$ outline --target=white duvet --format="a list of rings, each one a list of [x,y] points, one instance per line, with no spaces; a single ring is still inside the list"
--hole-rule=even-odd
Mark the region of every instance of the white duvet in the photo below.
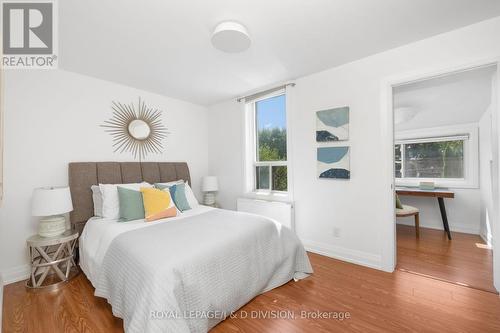
[[[292,231],[269,219],[255,215],[200,206],[177,217],[146,223],[141,220],[128,222],[93,218],[88,221],[80,239],[80,266],[96,289],[95,294],[108,300],[115,316],[123,318],[125,332],[206,332],[227,316],[261,293],[277,287],[291,280],[305,278],[312,269],[303,246]]]

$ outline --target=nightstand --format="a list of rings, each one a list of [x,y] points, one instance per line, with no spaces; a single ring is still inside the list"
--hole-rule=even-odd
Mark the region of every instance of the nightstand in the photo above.
[[[62,284],[68,281],[79,273],[75,263],[73,255],[77,240],[79,235],[77,231],[72,230],[68,230],[61,235],[52,237],[44,237],[37,235],[32,236],[27,239],[31,263],[31,273],[30,278],[26,283],[26,287],[30,289],[56,289]],[[50,272],[53,273],[47,281],[47,283],[44,283]]]

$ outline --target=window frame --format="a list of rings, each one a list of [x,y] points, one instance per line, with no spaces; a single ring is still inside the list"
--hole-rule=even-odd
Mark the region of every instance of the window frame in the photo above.
[[[289,123],[288,97],[286,89],[282,89],[260,97],[254,100],[245,103],[246,115],[247,141],[246,148],[246,188],[247,196],[258,197],[263,199],[278,200],[289,200],[291,196],[290,153],[290,121]],[[274,97],[280,96],[285,95],[286,134],[286,161],[257,161],[258,155],[258,140],[256,122],[257,113],[256,106],[257,102]],[[272,166],[287,166],[287,191],[272,190]],[[269,169],[269,189],[257,189],[257,166],[267,166]]]
[[[397,178],[394,174],[396,186],[418,187],[420,182],[434,182],[436,187],[463,188],[479,188],[479,152],[478,129],[477,123],[460,125],[422,129],[397,132],[395,136],[394,146],[401,144],[401,175],[404,176],[404,163],[405,153],[404,144],[445,141],[451,141],[459,139],[463,139],[463,144],[464,178],[427,178],[405,177]],[[394,157],[394,169],[397,162]]]

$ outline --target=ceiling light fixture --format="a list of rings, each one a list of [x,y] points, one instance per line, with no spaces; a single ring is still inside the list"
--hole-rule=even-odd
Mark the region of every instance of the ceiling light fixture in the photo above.
[[[244,26],[239,23],[232,21],[227,21],[218,24],[214,30],[211,40],[214,47],[224,52],[231,53],[235,53],[242,52],[246,50],[250,47],[251,41],[250,37],[247,30]]]

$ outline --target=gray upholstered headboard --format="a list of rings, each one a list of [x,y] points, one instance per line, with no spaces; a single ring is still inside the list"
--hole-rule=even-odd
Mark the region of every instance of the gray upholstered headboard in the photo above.
[[[189,169],[187,163],[183,162],[76,162],[74,163],[69,163],[69,185],[74,209],[70,214],[70,218],[72,229],[76,229],[81,233],[86,222],[94,213],[91,186],[99,184],[115,184],[136,183],[144,181],[151,183],[175,181],[181,178],[191,184]]]

